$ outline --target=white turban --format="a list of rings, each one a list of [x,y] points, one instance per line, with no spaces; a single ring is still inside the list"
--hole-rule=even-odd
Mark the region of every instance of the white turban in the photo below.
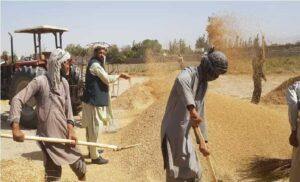
[[[47,75],[50,80],[51,84],[50,86],[53,91],[57,92],[59,88],[60,87],[58,87],[61,80],[60,70],[61,68],[61,64],[65,62],[69,59],[70,59],[70,54],[67,52],[61,49],[55,49],[55,50],[51,52],[50,57],[47,62]]]

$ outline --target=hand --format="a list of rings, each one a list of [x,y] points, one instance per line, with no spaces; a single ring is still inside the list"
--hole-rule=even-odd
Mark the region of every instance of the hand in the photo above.
[[[68,139],[73,140],[75,141],[71,144],[70,145],[71,147],[75,147],[78,140],[75,132],[72,125],[70,124],[69,123],[67,127],[68,129]]]
[[[24,134],[20,129],[19,125],[18,123],[14,123],[13,122],[12,127],[13,140],[17,142],[24,142],[25,135]]]
[[[199,149],[200,151],[203,155],[205,157],[209,156],[210,154],[208,147],[206,143],[203,143],[199,145]]]
[[[290,145],[292,145],[294,147],[298,147],[299,143],[297,139],[297,131],[292,131],[290,137],[289,136],[289,141]]]
[[[128,74],[122,73],[121,73],[119,77],[125,79],[126,79],[126,80],[131,78]]]
[[[190,109],[190,121],[193,127],[198,127],[198,126],[202,120],[201,119],[196,109],[194,108],[192,109]]]

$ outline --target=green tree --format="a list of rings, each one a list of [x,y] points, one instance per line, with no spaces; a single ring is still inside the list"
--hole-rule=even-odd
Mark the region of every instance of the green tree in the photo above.
[[[107,62],[110,63],[123,62],[125,59],[125,57],[122,52],[120,52],[118,47],[116,46],[118,45],[113,45],[113,46],[109,48],[106,57],[107,55]]]
[[[203,33],[203,35],[199,37],[196,41],[195,47],[197,48],[195,49],[201,49],[203,48],[204,50],[208,50],[210,46],[209,45],[208,41],[205,35]]]
[[[174,40],[169,42],[169,50],[170,54],[176,55],[181,54],[188,54],[193,52],[190,46],[187,46],[186,41],[185,43],[184,39],[179,39],[178,42],[175,38]]]
[[[162,45],[157,41],[159,40],[153,40],[147,39],[142,41],[142,47],[144,52],[145,50],[149,49],[154,53],[160,53],[161,49],[162,49]]]
[[[169,53],[175,55],[175,54],[179,54],[180,52],[180,51],[177,40],[175,38],[174,40],[169,42]]]
[[[123,47],[121,50],[122,54],[124,55],[125,59],[128,58],[133,58],[135,53],[134,54],[134,50],[133,52],[131,46],[128,45],[128,46]]]
[[[146,50],[150,50],[154,53],[160,53],[162,48],[162,46],[159,42],[158,40],[157,40],[146,39],[141,42],[137,43],[133,42],[131,50],[132,52],[133,57],[142,58],[144,57]]]
[[[68,44],[65,49],[67,51],[73,56],[77,57],[81,56],[79,57],[83,57],[87,55],[88,50],[82,47],[78,44],[77,45],[73,44]]]

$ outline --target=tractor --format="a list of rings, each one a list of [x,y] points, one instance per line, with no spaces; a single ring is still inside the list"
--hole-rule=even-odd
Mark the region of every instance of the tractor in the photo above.
[[[16,94],[21,90],[35,77],[46,73],[47,60],[50,56],[50,52],[42,52],[41,41],[42,35],[47,34],[53,34],[55,41],[55,48],[62,48],[62,37],[63,33],[68,31],[68,29],[45,25],[36,27],[17,30],[16,29],[15,33],[25,33],[33,35],[34,47],[34,52],[31,56],[25,57],[18,61],[15,60],[13,43],[14,43],[12,34],[9,33],[11,45],[11,62],[7,59],[1,62],[1,99],[7,99],[11,100],[15,94]],[[84,84],[82,80],[82,68],[79,68],[79,65],[75,65],[76,61],[70,58],[69,63],[71,64],[70,69],[70,74],[67,79],[69,83],[70,87],[70,91],[73,111],[73,114],[76,115],[81,111],[81,100],[80,100],[83,90]],[[20,122],[23,127],[33,129],[37,127],[37,117],[36,113],[35,108],[36,103],[35,98],[31,98],[23,107],[21,115]]]

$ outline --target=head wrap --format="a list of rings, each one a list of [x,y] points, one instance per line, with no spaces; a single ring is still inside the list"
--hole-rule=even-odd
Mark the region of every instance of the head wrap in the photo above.
[[[203,76],[206,81],[210,81],[215,79],[218,78],[219,75],[224,74],[227,72],[228,64],[227,58],[224,53],[223,53],[219,51],[212,51],[208,53],[208,55],[203,56],[203,57],[199,66],[200,70],[201,68],[202,74]]]
[[[59,84],[61,81],[61,74],[60,72],[61,68],[61,64],[65,62],[69,59],[70,59],[70,54],[67,52],[61,49],[55,49],[55,50],[51,52],[50,57],[47,62],[47,75],[49,79],[51,84],[50,86],[53,91],[57,92],[59,88]]]

